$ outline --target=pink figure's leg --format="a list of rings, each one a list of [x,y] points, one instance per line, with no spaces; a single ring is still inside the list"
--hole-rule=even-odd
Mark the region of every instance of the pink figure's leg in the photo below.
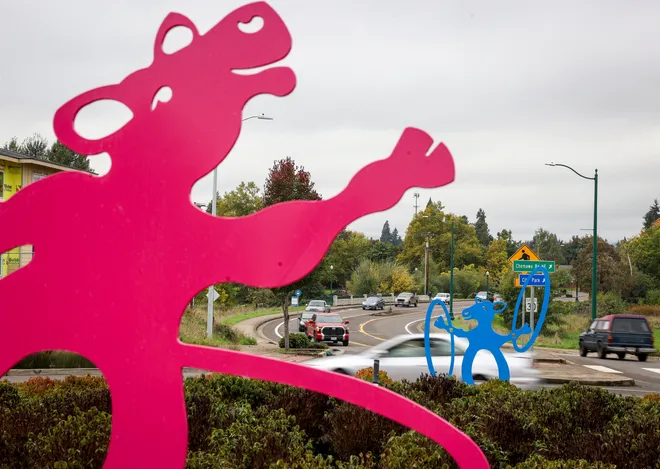
[[[193,273],[195,284],[208,285],[219,282],[234,282],[266,288],[286,285],[294,282],[311,272],[321,259],[340,230],[362,216],[389,209],[398,202],[407,190],[414,187],[440,187],[453,181],[455,172],[453,160],[447,148],[441,144],[427,156],[433,141],[426,133],[416,129],[406,129],[390,157],[370,164],[357,173],[345,190],[335,197],[322,201],[300,201],[277,204],[248,217],[236,218],[220,218],[208,221],[208,215],[199,214],[206,222],[191,230],[187,246],[198,246],[202,251],[196,257],[205,261],[196,265]],[[215,224],[214,230],[207,228]]]
[[[181,368],[164,356],[160,356],[160,363],[169,362],[165,367],[155,363],[152,368],[146,370],[139,367],[125,366],[124,359],[116,370],[103,370],[109,385],[112,397],[112,434],[104,469],[155,468],[181,469],[185,467],[187,451],[187,417],[184,397]],[[154,373],[159,376],[157,380],[153,379]],[[134,352],[141,353],[137,347]]]
[[[488,469],[489,465],[487,459],[478,446],[469,437],[440,417],[427,409],[392,392],[367,382],[345,376],[279,360],[256,356],[238,352],[181,344],[182,366],[190,366],[195,368],[285,384],[303,388],[337,398],[372,411],[419,432],[438,443],[451,455],[462,469]]]

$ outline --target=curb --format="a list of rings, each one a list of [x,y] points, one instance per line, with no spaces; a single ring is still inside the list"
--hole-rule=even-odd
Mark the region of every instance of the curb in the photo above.
[[[547,378],[540,378],[540,382],[543,384],[566,384],[574,382],[588,386],[609,387],[617,386],[630,387],[637,386],[634,380],[630,378],[625,378],[617,380],[582,379],[573,379],[554,377],[549,377]]]

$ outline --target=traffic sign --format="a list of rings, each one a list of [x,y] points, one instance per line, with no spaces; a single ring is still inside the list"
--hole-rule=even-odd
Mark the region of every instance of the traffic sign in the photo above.
[[[298,306],[299,304],[298,300],[298,296],[293,296],[291,299],[291,306]]]
[[[211,302],[215,302],[219,297],[219,295],[217,291],[216,291],[214,287],[210,287],[208,293],[207,292],[207,297]]]
[[[530,287],[538,287],[546,285],[546,276],[542,274],[534,275],[528,285]],[[520,274],[518,278],[518,282],[521,287],[527,280],[530,274]]]
[[[517,260],[524,260],[528,261],[530,260],[535,261],[539,261],[540,259],[527,245],[523,245],[509,258],[509,262],[513,264]]]
[[[300,291],[299,289],[295,291],[295,295],[298,297],[302,296],[301,295],[301,289]]]
[[[513,271],[521,273],[532,272],[539,267],[543,267],[550,273],[555,272],[555,261],[550,261],[536,260],[532,261],[522,260],[514,260],[513,265]]]
[[[532,298],[526,298],[526,302],[525,307],[526,312],[532,312]],[[536,313],[538,312],[538,299],[534,297],[533,302],[533,312]]]

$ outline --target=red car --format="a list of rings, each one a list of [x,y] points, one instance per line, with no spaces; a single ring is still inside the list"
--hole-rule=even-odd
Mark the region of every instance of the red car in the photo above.
[[[341,341],[344,346],[349,346],[349,335],[348,320],[344,321],[340,315],[336,313],[315,313],[307,323],[307,336],[314,342],[331,342],[335,344]]]

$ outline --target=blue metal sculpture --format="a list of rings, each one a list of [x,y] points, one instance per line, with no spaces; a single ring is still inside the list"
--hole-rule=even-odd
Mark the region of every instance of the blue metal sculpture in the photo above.
[[[496,314],[502,313],[508,307],[505,302],[492,302],[476,298],[474,304],[462,311],[462,317],[466,320],[477,320],[477,326],[473,329],[468,331],[454,327],[449,313],[443,301],[435,298],[430,304],[427,310],[424,331],[425,349],[427,362],[431,376],[437,375],[432,360],[430,342],[430,327],[433,309],[439,304],[444,311],[446,321],[442,316],[438,316],[434,324],[438,328],[445,330],[450,333],[451,351],[450,366],[447,375],[452,376],[455,360],[455,337],[468,338],[469,344],[463,356],[461,368],[461,374],[463,382],[473,385],[472,366],[476,355],[483,350],[489,351],[493,356],[498,366],[498,376],[500,380],[510,380],[510,374],[509,367],[501,348],[506,342],[511,341],[515,351],[521,353],[527,351],[532,345],[540,332],[544,322],[550,299],[550,279],[548,271],[543,267],[539,266],[532,274],[540,272],[545,278],[545,292],[542,306],[538,321],[533,332],[527,322],[520,329],[515,329],[521,302],[526,288],[532,280],[533,275],[529,275],[523,285],[517,300],[511,326],[512,332],[507,335],[503,335],[494,331],[493,324]],[[522,347],[517,344],[517,337],[532,333],[531,337]]]

